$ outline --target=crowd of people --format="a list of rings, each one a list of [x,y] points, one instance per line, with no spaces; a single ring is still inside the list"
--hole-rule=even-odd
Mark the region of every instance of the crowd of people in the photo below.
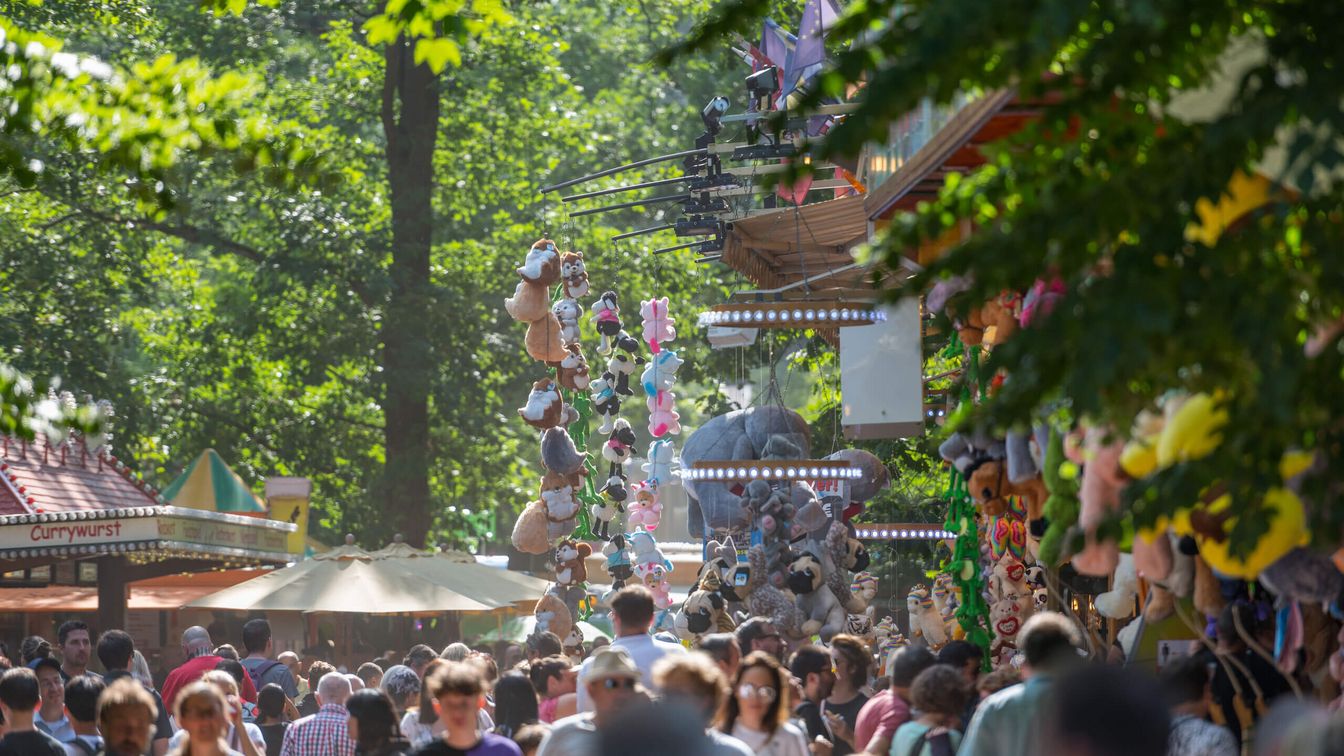
[[[1198,654],[1173,660],[1157,679],[1120,667],[1086,662],[1076,626],[1061,614],[1035,614],[1018,633],[1024,664],[984,674],[981,648],[954,640],[934,653],[921,645],[898,648],[879,664],[862,638],[837,634],[828,645],[788,644],[767,618],[749,618],[730,633],[703,635],[690,647],[652,635],[654,596],[641,585],[621,589],[611,601],[614,641],[594,643],[582,658],[566,654],[558,637],[542,632],[504,650],[498,662],[490,652],[454,642],[440,653],[419,644],[397,662],[388,655],[345,671],[319,660],[303,667],[294,653],[274,654],[270,625],[262,618],[246,622],[242,635],[243,656],[231,645],[216,646],[206,629],[192,626],[181,636],[185,659],[156,689],[129,633],[107,629],[93,642],[88,625],[74,620],[59,627],[56,648],[40,637],[25,639],[18,662],[0,676],[0,755],[105,754],[112,756],[382,756],[460,754],[475,756],[573,756],[705,754],[712,756],[951,756],[1004,756],[1026,754],[1232,756],[1242,752],[1241,730],[1228,728],[1216,702],[1217,664]],[[1296,711],[1258,729],[1253,753],[1344,754],[1344,721],[1301,705]],[[95,652],[104,674],[88,669]]]

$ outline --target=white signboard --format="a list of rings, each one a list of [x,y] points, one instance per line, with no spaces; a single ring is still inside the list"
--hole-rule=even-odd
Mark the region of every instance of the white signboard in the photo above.
[[[866,326],[840,327],[840,358],[843,432],[847,438],[864,440],[913,437],[924,433],[924,393],[922,379],[923,359],[918,300],[908,299],[894,307],[883,307],[888,319]]]

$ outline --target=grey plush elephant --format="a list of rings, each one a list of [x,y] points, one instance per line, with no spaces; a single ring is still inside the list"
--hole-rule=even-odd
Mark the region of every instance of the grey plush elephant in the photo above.
[[[699,461],[756,460],[763,458],[772,436],[781,436],[799,450],[799,457],[807,457],[811,451],[807,425],[799,413],[773,404],[730,412],[710,419],[687,438],[681,451],[681,459],[684,469]],[[688,528],[692,536],[700,538],[713,529],[724,530],[748,525],[748,513],[743,509],[740,496],[731,491],[733,484],[688,479],[684,484],[688,497]]]

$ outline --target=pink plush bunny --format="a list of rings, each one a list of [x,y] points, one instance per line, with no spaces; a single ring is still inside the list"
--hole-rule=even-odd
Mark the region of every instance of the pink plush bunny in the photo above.
[[[650,347],[652,353],[657,354],[660,350],[660,344],[676,340],[676,331],[673,325],[676,321],[670,316],[668,308],[669,300],[666,296],[661,298],[641,301],[640,313],[643,320],[643,339]]]
[[[675,395],[669,391],[657,391],[655,395],[649,397],[646,402],[650,413],[648,427],[650,434],[656,438],[669,434],[678,435],[681,431],[679,415],[674,409]]]

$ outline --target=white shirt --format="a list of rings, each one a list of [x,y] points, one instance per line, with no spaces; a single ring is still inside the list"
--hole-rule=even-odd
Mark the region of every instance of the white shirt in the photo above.
[[[597,729],[593,713],[577,714],[557,720],[540,743],[536,756],[590,756],[597,751]]]
[[[60,742],[67,743],[75,739],[75,733],[67,717],[63,714],[59,719],[49,722],[42,718],[40,714],[35,711],[34,722],[38,730],[42,730]]]
[[[647,634],[621,636],[612,641],[611,646],[623,648],[629,653],[636,666],[640,670],[643,685],[652,691],[658,692],[652,678],[652,670],[657,661],[668,655],[678,655],[687,653],[685,648],[679,644],[658,640]],[[592,661],[591,657],[583,662],[578,677],[580,683],[577,687],[577,712],[589,712],[594,710],[583,681]]]
[[[790,722],[783,722],[771,736],[765,732],[747,728],[739,719],[734,725],[731,735],[744,743],[758,756],[808,756],[809,751],[804,733]]]
[[[256,724],[244,722],[244,727],[248,737],[260,753],[266,753],[266,742],[261,730]],[[186,736],[186,730],[178,730],[169,741],[169,751],[173,751]],[[235,728],[233,724],[229,724],[225,739],[226,743],[231,747],[235,747],[240,744],[236,739]]]
[[[443,734],[446,729],[442,719],[438,719],[434,723],[427,725],[420,722],[418,710],[407,711],[400,723],[402,734],[414,747],[418,748],[432,741]],[[480,732],[491,732],[494,728],[494,724],[488,713],[483,709],[479,709],[477,716],[477,727]]]

